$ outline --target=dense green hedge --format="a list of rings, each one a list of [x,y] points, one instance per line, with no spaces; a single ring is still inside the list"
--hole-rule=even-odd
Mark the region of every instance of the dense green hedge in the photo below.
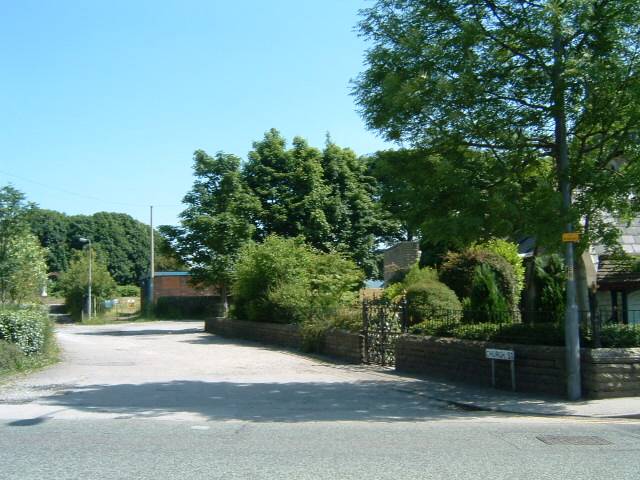
[[[203,296],[182,297],[174,296],[158,297],[154,311],[155,316],[162,319],[185,319],[189,318],[194,319],[213,317],[220,315],[221,303],[219,297]]]
[[[411,328],[410,333],[434,336],[450,337],[470,340],[487,341],[502,343],[560,346],[564,345],[564,335],[562,326],[557,324],[538,324],[534,325],[518,323],[511,324],[497,323],[487,323],[469,324],[450,322],[427,321],[416,325]]]
[[[15,345],[4,340],[0,340],[0,373],[5,372],[10,372],[21,369],[25,360],[25,356],[21,350]]]
[[[468,324],[433,320],[420,323],[411,327],[410,332],[416,334],[503,343],[556,346],[564,346],[564,326],[560,323],[547,323],[531,324],[515,323],[511,324],[497,323],[490,323]],[[629,325],[611,324],[602,326],[600,337],[602,348],[623,348],[640,347],[640,325]],[[592,346],[592,336],[581,331],[581,346],[586,347]]]
[[[514,270],[511,264],[499,254],[484,250],[470,249],[460,253],[454,252],[449,253],[439,271],[440,280],[452,289],[460,299],[471,298],[477,268],[483,265],[494,273],[498,288],[508,305],[509,310],[516,312],[519,300],[519,284]]]
[[[414,324],[419,323],[429,318],[435,320],[443,319],[452,320],[460,320],[462,315],[462,306],[455,293],[448,287],[444,284],[436,280],[424,281],[409,286],[406,291],[406,297],[408,309],[409,323]]]
[[[0,308],[0,340],[13,344],[26,355],[32,355],[41,353],[43,351],[47,337],[51,332],[51,325],[46,311],[43,307],[37,306],[26,308]]]

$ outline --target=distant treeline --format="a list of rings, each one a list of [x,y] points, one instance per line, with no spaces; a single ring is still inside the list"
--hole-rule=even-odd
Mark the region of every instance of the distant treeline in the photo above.
[[[29,217],[31,229],[48,252],[47,263],[49,272],[62,272],[68,269],[74,251],[81,249],[84,245],[79,239],[84,237],[90,239],[98,257],[106,263],[109,271],[118,284],[137,284],[141,278],[148,274],[150,257],[150,227],[124,213],[99,212],[92,215],[68,215],[55,211],[37,208],[32,208]],[[156,269],[170,269],[179,268],[177,262],[168,255],[166,242],[159,236],[156,247]]]

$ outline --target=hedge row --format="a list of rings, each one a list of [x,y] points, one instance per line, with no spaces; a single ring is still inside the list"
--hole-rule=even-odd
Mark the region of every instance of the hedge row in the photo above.
[[[51,325],[46,311],[43,307],[37,306],[26,308],[6,307],[0,308],[0,339],[15,346],[26,355],[33,355],[41,353],[44,349],[47,338],[51,331]]]

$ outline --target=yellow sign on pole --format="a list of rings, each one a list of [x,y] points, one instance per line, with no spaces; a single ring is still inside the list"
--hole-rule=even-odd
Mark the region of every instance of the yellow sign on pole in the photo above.
[[[577,232],[567,232],[562,234],[562,241],[565,243],[576,243],[580,241],[580,234]]]

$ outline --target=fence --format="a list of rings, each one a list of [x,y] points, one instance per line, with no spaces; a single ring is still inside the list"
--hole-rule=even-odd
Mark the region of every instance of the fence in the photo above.
[[[395,321],[397,326],[390,329],[395,332],[407,332],[434,336],[451,337],[474,340],[557,346],[564,346],[564,311],[526,311],[522,310],[504,311],[484,311],[436,309],[420,304],[403,303],[394,308],[386,300],[369,300],[363,303],[364,321],[364,329],[370,328],[371,319],[383,312],[392,312],[392,315],[383,315],[386,322]],[[581,345],[587,347],[623,347],[640,346],[640,310],[600,309],[592,312],[579,312],[579,321]]]

